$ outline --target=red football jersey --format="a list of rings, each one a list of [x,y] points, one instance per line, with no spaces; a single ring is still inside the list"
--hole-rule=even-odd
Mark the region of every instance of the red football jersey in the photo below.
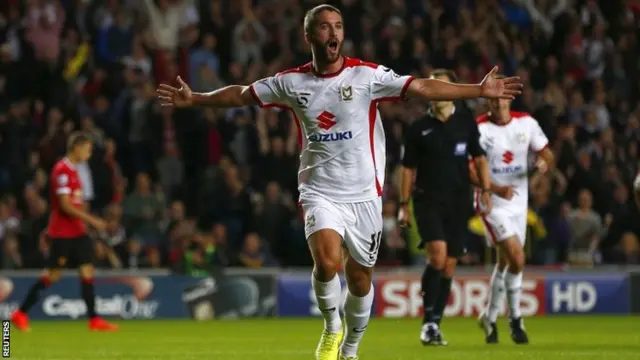
[[[84,201],[82,191],[81,180],[74,165],[68,159],[64,158],[56,163],[53,168],[50,181],[51,211],[47,233],[48,237],[59,238],[73,238],[85,235],[86,231],[85,226],[82,220],[78,218],[69,216],[61,210],[58,196],[63,194],[68,195],[72,204],[77,208],[82,208]]]

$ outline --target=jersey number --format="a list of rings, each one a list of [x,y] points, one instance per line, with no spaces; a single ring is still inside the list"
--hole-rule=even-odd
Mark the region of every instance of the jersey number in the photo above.
[[[369,249],[370,253],[370,260],[374,260],[374,258],[380,248],[382,235],[382,231],[380,231],[380,232],[372,234],[371,237],[371,244]]]
[[[298,104],[301,108],[305,108],[308,104],[308,96],[312,95],[310,94],[312,93],[305,92],[301,92],[296,95],[298,95],[296,99],[296,100]]]

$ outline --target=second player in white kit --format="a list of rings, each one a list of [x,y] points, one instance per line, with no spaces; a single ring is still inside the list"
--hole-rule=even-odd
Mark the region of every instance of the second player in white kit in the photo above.
[[[530,114],[510,111],[510,100],[489,100],[490,112],[480,116],[477,120],[480,137],[480,145],[485,151],[489,163],[493,194],[492,197],[493,207],[489,214],[482,216],[487,245],[498,248],[498,261],[491,279],[491,293],[487,308],[480,318],[480,324],[485,332],[487,343],[498,343],[496,320],[506,292],[509,308],[511,335],[513,341],[519,344],[525,344],[529,341],[520,315],[520,298],[522,283],[522,271],[525,261],[524,247],[527,230],[529,154],[533,152],[538,155],[537,166],[539,171],[545,171],[554,159],[548,147],[548,139],[535,119]]]

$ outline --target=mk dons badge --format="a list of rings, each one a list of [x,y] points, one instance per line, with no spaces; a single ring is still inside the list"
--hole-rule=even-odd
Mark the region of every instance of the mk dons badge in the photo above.
[[[521,132],[517,134],[517,139],[518,143],[522,144],[526,143],[527,138],[525,133]]]
[[[340,92],[341,100],[344,101],[350,101],[353,99],[353,95],[352,86],[344,86],[340,88]]]

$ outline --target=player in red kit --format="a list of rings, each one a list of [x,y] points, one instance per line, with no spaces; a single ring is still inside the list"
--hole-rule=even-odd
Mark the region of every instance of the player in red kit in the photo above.
[[[66,157],[55,164],[50,178],[51,212],[48,227],[46,231],[50,244],[50,254],[45,274],[32,286],[20,308],[12,315],[11,320],[16,327],[24,332],[30,330],[27,312],[37,301],[40,296],[41,292],[60,279],[62,268],[69,266],[77,266],[79,270],[82,297],[86,304],[89,321],[89,329],[93,331],[113,331],[119,328],[115,325],[111,324],[96,315],[95,308],[95,298],[93,280],[95,270],[92,263],[93,251],[93,243],[86,233],[85,222],[99,230],[103,230],[106,226],[105,221],[90,214],[84,210],[84,201],[80,178],[76,169],[76,164],[87,161],[92,155],[92,142],[89,136],[81,133],[73,133],[69,139]]]

